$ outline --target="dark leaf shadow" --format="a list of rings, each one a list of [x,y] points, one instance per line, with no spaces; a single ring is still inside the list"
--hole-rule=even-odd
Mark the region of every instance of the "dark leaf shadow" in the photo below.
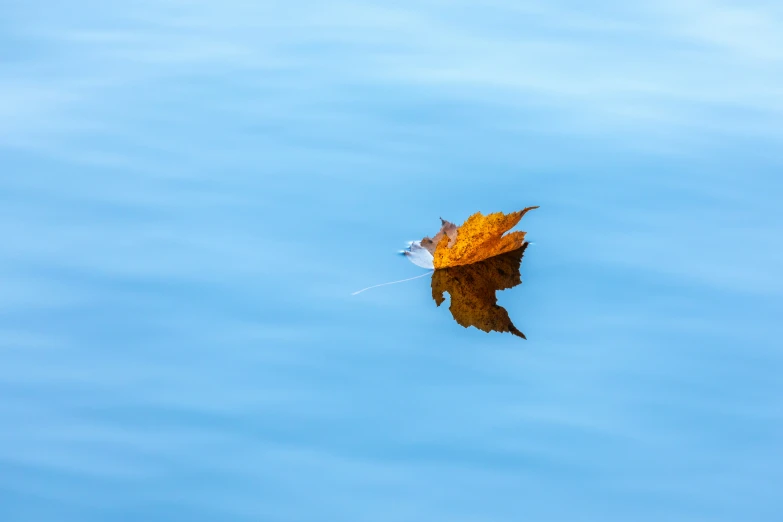
[[[449,292],[451,302],[449,308],[456,322],[466,328],[472,326],[486,332],[494,331],[501,332],[509,332],[526,340],[525,335],[514,326],[506,310],[497,304],[496,291],[513,288],[521,283],[520,267],[523,255],[529,243],[524,243],[521,248],[474,264],[435,270],[431,284],[433,297],[438,307],[445,301],[444,292]]]

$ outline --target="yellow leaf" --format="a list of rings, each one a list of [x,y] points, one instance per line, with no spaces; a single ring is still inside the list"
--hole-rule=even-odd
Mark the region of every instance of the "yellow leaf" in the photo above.
[[[447,221],[442,220],[443,224],[441,231],[433,238],[424,238],[420,244],[434,255],[433,264],[435,269],[472,264],[522,247],[524,243],[525,233],[520,231],[506,233],[517,224],[528,211],[539,207],[533,206],[511,214],[495,213],[484,216],[479,212],[469,217],[459,228]]]

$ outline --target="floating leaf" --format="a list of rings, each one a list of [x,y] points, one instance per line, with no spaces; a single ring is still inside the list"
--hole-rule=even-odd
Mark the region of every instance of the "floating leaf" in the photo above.
[[[521,283],[520,269],[521,261],[528,243],[524,243],[522,247],[507,253],[495,256],[478,263],[435,270],[431,283],[433,299],[439,307],[445,299],[443,293],[449,292],[451,302],[449,309],[457,323],[466,328],[472,326],[486,332],[494,331],[511,333],[522,338],[527,338],[513,324],[506,310],[497,304],[496,291],[511,288]]]
[[[441,218],[442,226],[440,231],[431,239],[427,236],[418,244],[425,248],[433,255],[435,254],[437,245],[444,236],[448,237],[449,239],[447,246],[452,246],[456,240],[458,227],[452,223]]]
[[[420,246],[426,248],[433,256],[433,266],[437,269],[472,264],[520,248],[524,244],[525,232],[518,231],[506,233],[517,224],[527,212],[538,207],[534,206],[509,214],[495,213],[485,216],[479,212],[469,217],[462,226],[456,227],[453,223],[443,220],[441,230],[431,239],[426,237],[420,242]]]
[[[472,326],[485,331],[509,332],[522,338],[526,337],[512,323],[506,310],[497,304],[496,291],[511,288],[521,283],[520,270],[521,260],[526,247],[525,232],[519,231],[510,232],[528,211],[538,208],[534,206],[508,214],[499,212],[485,216],[479,212],[471,216],[459,227],[441,218],[442,225],[440,231],[432,238],[426,237],[420,241],[412,241],[403,253],[410,261],[418,266],[434,270],[431,283],[433,298],[439,307],[445,299],[444,293],[448,292],[451,299],[450,310],[454,319],[465,328]],[[429,273],[397,281],[376,285],[354,292],[355,295],[373,288],[409,281],[429,274]]]

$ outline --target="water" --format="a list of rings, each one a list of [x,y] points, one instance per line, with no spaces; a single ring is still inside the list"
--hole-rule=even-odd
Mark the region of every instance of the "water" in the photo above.
[[[163,2],[110,3],[83,0],[66,4],[36,1],[6,5],[0,28],[0,228],[4,244],[0,258],[0,519],[13,522],[134,520],[341,521],[628,521],[762,521],[780,518],[783,353],[779,345],[783,275],[781,191],[781,10],[775,5],[692,3],[643,8],[597,4],[584,13],[575,4],[412,2],[386,7],[347,3]],[[351,296],[365,286],[420,275],[423,271],[395,253],[408,242],[438,232],[440,216],[459,223],[475,212],[512,211],[539,204],[520,224],[531,242],[521,266],[522,285],[496,295],[526,339],[462,327],[432,299],[429,276]]]

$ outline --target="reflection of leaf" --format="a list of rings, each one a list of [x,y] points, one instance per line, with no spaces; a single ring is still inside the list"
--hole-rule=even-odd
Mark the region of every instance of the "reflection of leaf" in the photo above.
[[[521,283],[520,270],[521,260],[528,243],[524,243],[521,247],[501,255],[495,256],[478,263],[435,270],[431,283],[433,298],[438,306],[444,302],[444,292],[448,292],[451,300],[450,310],[455,320],[464,327],[473,326],[486,332],[494,331],[511,333],[525,339],[525,335],[513,325],[506,310],[497,304],[496,291],[511,288]]]
[[[499,212],[484,216],[480,212],[470,216],[460,228],[447,221],[442,220],[442,228],[434,238],[424,238],[421,242],[421,246],[427,249],[434,257],[433,264],[435,269],[472,264],[520,248],[524,242],[525,232],[517,231],[503,235],[516,225],[527,212],[538,207],[528,207],[521,211],[505,214]]]

